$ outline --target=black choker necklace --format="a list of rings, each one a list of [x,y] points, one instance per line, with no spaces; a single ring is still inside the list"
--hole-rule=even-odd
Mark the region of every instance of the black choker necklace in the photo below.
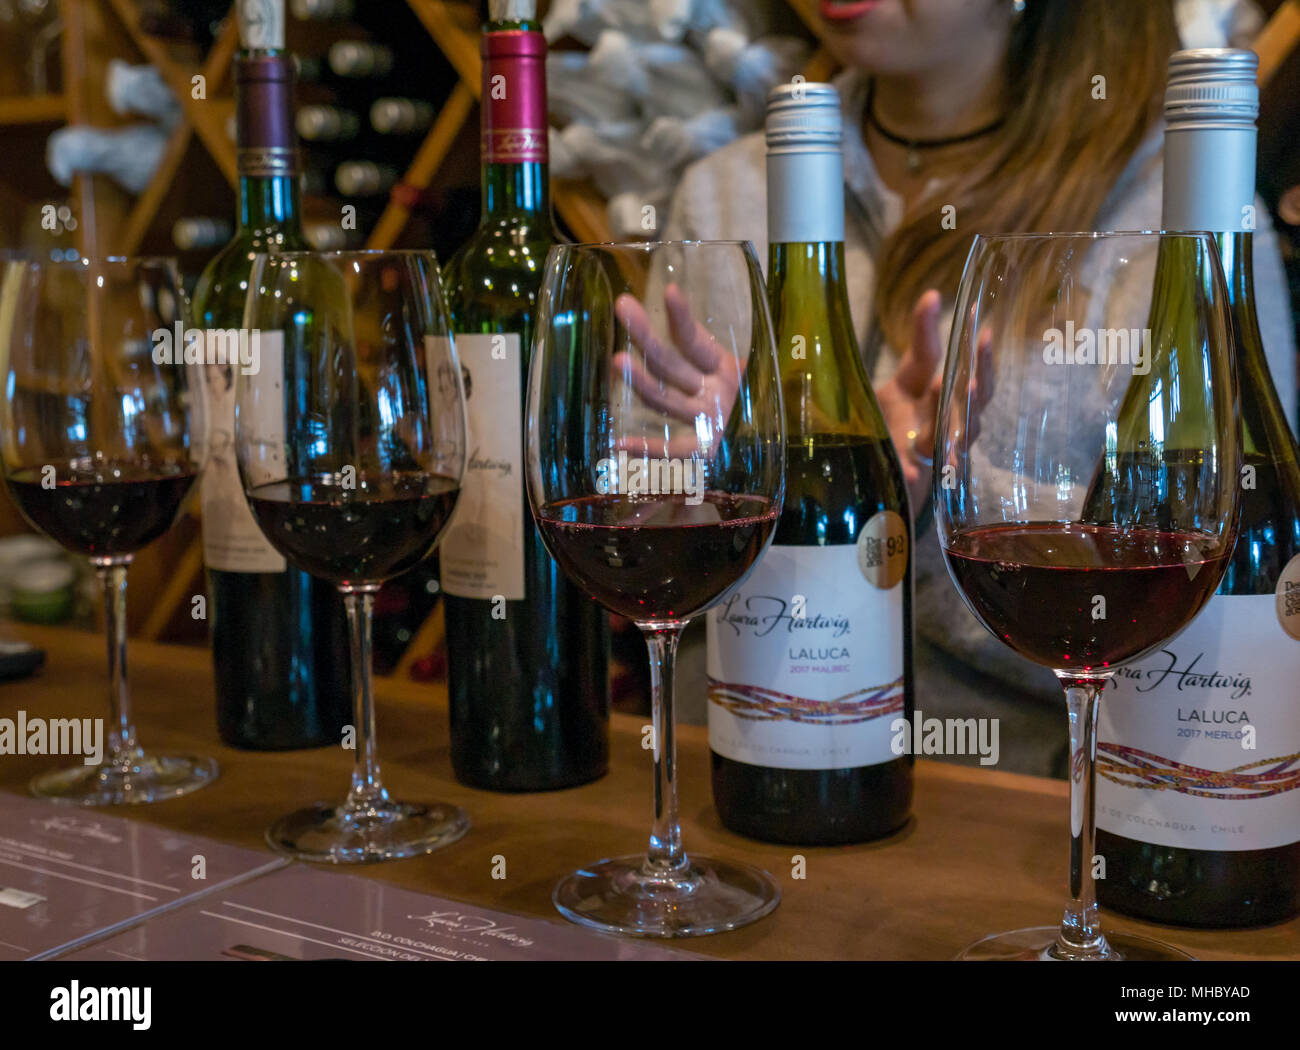
[[[915,139],[899,135],[884,127],[875,115],[873,101],[869,99],[867,107],[867,124],[888,141],[907,150],[906,166],[909,173],[916,173],[922,165],[921,151],[938,149],[968,142],[986,136],[999,129],[1005,122],[1005,118],[1000,118],[974,131],[950,137],[930,139]]]

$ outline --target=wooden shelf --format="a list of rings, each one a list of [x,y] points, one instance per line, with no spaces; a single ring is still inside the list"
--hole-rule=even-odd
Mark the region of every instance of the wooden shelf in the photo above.
[[[1275,12],[1254,42],[1253,48],[1259,56],[1258,81],[1260,88],[1264,87],[1300,42],[1300,0],[1286,0]]]
[[[60,95],[19,96],[0,99],[0,126],[61,123],[66,119],[68,108],[66,96]]]

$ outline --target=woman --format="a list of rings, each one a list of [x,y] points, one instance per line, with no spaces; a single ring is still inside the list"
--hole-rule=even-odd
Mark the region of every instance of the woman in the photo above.
[[[859,343],[907,477],[915,513],[928,503],[934,415],[952,300],[972,236],[977,232],[1159,229],[1161,218],[1161,114],[1168,56],[1178,45],[1171,0],[821,0],[825,42],[847,69],[836,81],[843,100],[847,279]],[[1027,693],[1059,704],[1059,686],[1051,673],[1015,656],[977,624],[951,586],[935,539],[925,534],[917,540],[916,668],[919,704],[930,714],[996,715]],[[749,239],[766,261],[765,142],[760,132],[736,141],[688,169],[675,196],[665,235],[672,239]],[[1294,334],[1275,235],[1262,205],[1254,245],[1261,329],[1276,384],[1281,391],[1295,390]],[[1005,735],[1007,765],[1045,773],[1040,761],[1020,761]]]

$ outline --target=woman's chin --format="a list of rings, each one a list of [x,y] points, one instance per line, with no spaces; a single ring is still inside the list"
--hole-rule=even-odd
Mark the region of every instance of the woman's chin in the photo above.
[[[906,73],[913,64],[924,65],[926,56],[914,54],[915,33],[910,32],[904,13],[893,0],[864,0],[851,4],[838,4],[831,0],[822,0],[822,39],[828,50],[844,65],[880,73]],[[831,17],[830,11],[856,12],[851,16]]]

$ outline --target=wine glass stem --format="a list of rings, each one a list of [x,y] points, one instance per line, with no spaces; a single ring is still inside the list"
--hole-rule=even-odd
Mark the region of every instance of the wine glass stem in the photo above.
[[[377,583],[342,589],[349,627],[351,667],[354,702],[355,755],[351,786],[345,806],[350,809],[363,809],[389,800],[381,781],[376,751],[375,721],[372,691],[372,627],[374,594],[380,589]]]
[[[1068,710],[1070,741],[1070,762],[1069,767],[1071,835],[1069,881],[1069,896],[1057,941],[1055,954],[1072,958],[1104,957],[1112,953],[1101,930],[1096,895],[1094,867],[1095,849],[1095,765],[1098,704],[1105,678],[1063,678]]]
[[[647,856],[647,870],[655,874],[683,871],[689,865],[683,847],[678,817],[677,776],[673,698],[675,657],[684,623],[640,624],[649,649],[654,769],[654,815]]]
[[[106,764],[124,767],[133,767],[141,756],[132,719],[127,676],[127,573],[130,557],[106,557],[93,560],[104,593],[111,721],[109,729],[109,746]]]

